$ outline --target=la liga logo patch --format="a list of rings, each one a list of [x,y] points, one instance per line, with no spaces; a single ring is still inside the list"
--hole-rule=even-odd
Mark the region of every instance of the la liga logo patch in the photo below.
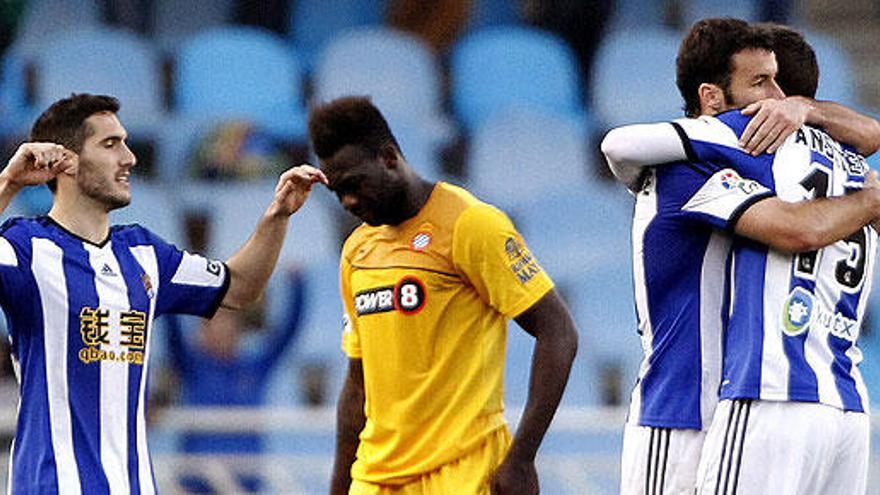
[[[426,249],[430,244],[432,240],[432,235],[428,232],[418,232],[411,240],[411,248],[417,251],[422,251]]]

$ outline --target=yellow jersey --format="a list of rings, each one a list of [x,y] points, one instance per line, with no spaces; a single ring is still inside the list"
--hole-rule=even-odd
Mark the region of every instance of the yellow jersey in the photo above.
[[[341,256],[341,291],[347,318],[342,347],[349,357],[363,360],[366,419],[351,477],[371,483],[402,484],[456,459],[481,445],[497,428],[506,428],[503,412],[503,378],[508,320],[530,308],[554,286],[506,215],[498,209],[480,201],[462,188],[439,182],[417,215],[397,226],[359,226],[346,241]]]

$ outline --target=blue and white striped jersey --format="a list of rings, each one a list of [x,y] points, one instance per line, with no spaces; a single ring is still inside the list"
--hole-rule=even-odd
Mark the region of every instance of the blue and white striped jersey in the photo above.
[[[0,303],[6,315],[21,396],[16,434],[10,458],[9,492],[17,494],[44,493],[76,494],[127,493],[156,493],[147,445],[145,420],[147,371],[154,318],[166,312],[210,316],[217,308],[228,284],[226,265],[183,252],[138,225],[112,227],[108,239],[99,245],[82,240],[47,217],[31,219],[13,218],[0,227]]]
[[[733,227],[740,214],[750,205],[773,193],[758,183],[741,178],[734,170],[711,163],[679,162],[649,169],[643,189],[637,194],[633,226],[633,267],[639,328],[645,355],[631,400],[629,422],[643,426],[697,429],[708,427],[716,406],[721,372],[722,336],[722,311],[726,263],[730,252],[731,236],[725,230]],[[673,123],[679,134],[684,140],[684,131],[679,123]]]
[[[775,251],[763,245],[738,237],[734,241],[730,267],[730,307],[724,312],[728,320],[725,331],[723,372],[720,394],[721,399],[750,398],[768,400],[818,402],[849,411],[866,412],[869,404],[866,388],[858,368],[862,355],[856,344],[868,300],[876,254],[877,234],[871,227],[865,227],[847,238],[817,251],[791,255]],[[835,141],[821,130],[803,126],[774,155],[750,156],[739,149],[737,142],[749,119],[737,111],[724,114],[717,119],[703,119],[681,124],[687,135],[686,147],[694,160],[706,163],[726,163],[741,175],[753,179],[785,200],[794,202],[818,197],[839,196],[862,187],[868,167],[863,157]],[[709,212],[717,206],[708,201],[703,208]]]

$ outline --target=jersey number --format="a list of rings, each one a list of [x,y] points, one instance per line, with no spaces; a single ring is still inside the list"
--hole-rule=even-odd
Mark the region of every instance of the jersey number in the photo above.
[[[843,240],[850,248],[849,255],[838,261],[835,268],[835,278],[838,283],[847,288],[854,289],[859,287],[865,274],[867,234],[864,227]],[[800,184],[808,191],[813,192],[813,198],[828,197],[829,172],[814,162],[814,169]],[[797,254],[795,261],[795,273],[799,276],[815,280],[819,250]]]

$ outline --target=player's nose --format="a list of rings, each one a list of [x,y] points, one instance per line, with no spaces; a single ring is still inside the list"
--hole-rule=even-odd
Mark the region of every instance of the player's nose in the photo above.
[[[784,99],[786,96],[781,88],[775,80],[772,80],[770,86],[769,93],[769,97],[775,99]]]

